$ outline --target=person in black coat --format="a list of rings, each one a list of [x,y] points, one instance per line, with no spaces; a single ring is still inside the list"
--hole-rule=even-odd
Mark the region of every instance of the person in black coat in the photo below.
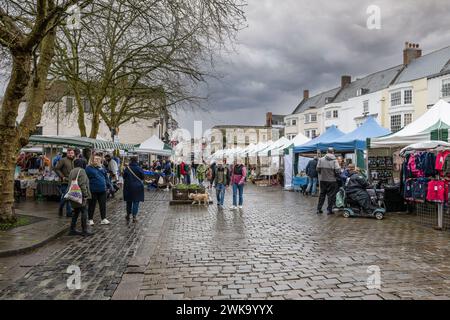
[[[317,169],[318,159],[316,156],[315,158],[309,161],[306,168],[306,174],[308,178],[308,185],[306,190],[306,194],[311,194],[312,196],[316,196],[317,194],[318,173]]]
[[[140,202],[144,202],[144,173],[143,169],[139,166],[137,157],[132,157],[129,164],[125,169],[123,175],[124,184],[123,191],[123,197],[126,204],[126,209],[127,211],[126,218],[129,222],[131,214],[133,217],[133,222],[137,222],[137,215],[139,210],[139,206]]]
[[[370,185],[366,178],[359,173],[354,164],[350,164],[348,167],[349,171],[349,177],[347,182],[345,186],[345,191],[348,197],[359,204],[363,208],[365,212],[371,214],[377,208],[372,204],[370,196],[367,191]]]

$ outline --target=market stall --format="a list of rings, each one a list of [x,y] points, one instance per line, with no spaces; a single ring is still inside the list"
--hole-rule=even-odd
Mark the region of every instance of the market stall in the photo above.
[[[300,133],[294,138],[290,141],[290,145],[286,147],[283,151],[284,151],[284,165],[285,179],[284,188],[287,190],[292,190],[294,186],[293,185],[295,175],[294,170],[294,148],[303,145],[312,140]],[[307,162],[302,160],[302,157],[298,157],[297,166],[295,171],[300,173],[299,167],[302,163]],[[306,160],[309,161],[309,158]],[[306,168],[306,165],[303,166]]]
[[[405,147],[420,152],[420,149],[429,146],[431,151],[436,143],[448,143],[450,123],[450,104],[441,100],[423,115],[401,130],[393,134],[377,138],[368,139],[368,158],[369,176],[373,182],[385,187],[386,190],[396,185],[395,200],[386,202],[394,203],[394,207],[401,207],[400,202],[405,203],[404,194],[405,187],[404,174],[404,158],[402,155],[402,151]],[[421,203],[416,203],[408,201],[410,211],[415,211],[418,217],[423,224],[432,225],[438,225],[439,208],[436,204],[427,202]],[[444,216],[447,216],[447,210],[444,210]]]
[[[154,135],[148,139],[140,144],[135,150],[136,153],[141,154],[145,154],[161,156],[169,157],[172,156],[173,152],[172,148],[166,144],[156,136]]]
[[[450,164],[450,143],[438,141],[428,141],[415,144],[405,147],[400,153],[404,160],[402,167],[402,174],[403,194],[405,201],[415,206],[417,214],[422,223],[431,225],[440,230],[446,229],[450,229],[450,213],[448,208],[449,202]]]
[[[298,190],[300,187],[304,185],[307,180],[304,171],[309,160],[315,156],[319,156],[321,151],[327,151],[320,149],[320,145],[326,143],[331,143],[337,139],[345,135],[342,131],[341,131],[334,125],[329,128],[321,135],[299,146],[294,147],[293,151],[294,153],[294,176],[293,181],[294,189]]]
[[[338,138],[333,141],[323,141],[318,143],[318,150],[324,151],[331,147],[337,152],[345,154],[354,154],[355,164],[362,169],[366,169],[367,166],[365,160],[366,159],[365,152],[367,149],[367,139],[375,137],[385,136],[390,133],[390,131],[380,126],[373,117],[369,117],[362,125],[353,131]]]
[[[90,152],[93,150],[103,151],[108,150],[133,150],[135,145],[117,143],[103,140],[84,137],[62,136],[48,136],[34,135],[30,137],[28,146],[22,150],[17,160],[15,176],[15,190],[16,200],[20,200],[21,197],[36,198],[40,199],[60,196],[59,188],[60,184],[59,178],[52,169],[56,154],[66,148],[71,147]],[[38,150],[42,150],[42,155],[36,156]],[[31,155],[31,158],[27,159],[27,154]],[[33,153],[28,153],[28,151],[33,151]],[[23,164],[24,160],[27,165]]]

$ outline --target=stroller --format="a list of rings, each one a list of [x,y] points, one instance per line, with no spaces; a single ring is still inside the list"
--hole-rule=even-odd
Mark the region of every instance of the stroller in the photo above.
[[[342,186],[336,196],[336,212],[342,212],[344,218],[357,217],[374,217],[378,220],[383,220],[386,212],[384,200],[384,196],[385,190],[372,188],[373,189],[366,189],[369,194],[372,204],[378,208],[371,213],[367,213],[362,209],[358,203],[347,197],[345,189]]]

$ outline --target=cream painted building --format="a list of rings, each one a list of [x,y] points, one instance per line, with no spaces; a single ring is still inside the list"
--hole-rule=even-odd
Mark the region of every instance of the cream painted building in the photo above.
[[[384,124],[393,131],[395,132],[412,122],[424,114],[427,110],[441,99],[450,100],[450,46],[422,56],[422,51],[417,44],[406,43],[404,51],[404,68],[396,80],[389,88],[388,102],[386,105]]]
[[[51,92],[47,93],[47,101],[44,105],[41,121],[37,127],[36,134],[45,135],[74,136],[80,136],[80,132],[77,121],[78,115],[74,97],[63,95],[63,91],[56,89]],[[174,129],[173,123],[174,119],[158,119],[136,119],[124,124],[119,128],[118,137],[118,141],[122,143],[133,144],[138,144],[146,140],[153,135],[163,138],[166,131],[170,136],[170,131]],[[111,133],[105,122],[101,120],[97,138],[107,140],[112,140]],[[91,128],[91,111],[88,101],[85,100],[84,108],[85,110],[85,123],[88,136]],[[26,102],[22,102],[19,107],[18,122],[23,118],[26,108]]]
[[[263,126],[241,126],[226,125],[222,126],[216,126],[212,128],[210,139],[210,149],[212,154],[219,150],[225,149],[244,148],[252,144],[257,144],[261,142],[275,141],[280,138],[280,129],[278,128]]]
[[[352,131],[362,124],[370,115],[382,126],[394,132],[401,129],[422,115],[441,98],[450,101],[450,46],[422,56],[422,52],[418,44],[406,43],[403,52],[403,64],[362,77],[352,81],[350,76],[341,76],[341,87],[309,97],[309,90],[304,91],[303,99],[291,115],[285,117],[287,137],[292,137],[301,132],[310,138],[319,135],[332,125],[336,126],[345,133]]]

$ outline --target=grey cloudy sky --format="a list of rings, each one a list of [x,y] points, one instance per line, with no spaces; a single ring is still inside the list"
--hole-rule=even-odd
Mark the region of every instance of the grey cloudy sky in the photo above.
[[[450,10],[450,0],[382,0],[378,1],[364,0],[317,0],[313,1],[301,0],[249,0],[247,11],[248,27],[239,34],[234,53],[222,57],[217,66],[217,71],[224,76],[219,81],[211,79],[208,83],[209,100],[206,106],[210,112],[185,112],[178,115],[179,125],[191,130],[194,120],[202,120],[205,129],[218,124],[237,124],[264,125],[265,113],[269,111],[278,114],[290,114],[300,101],[304,89],[310,89],[312,94],[339,86],[341,74],[349,74],[354,78],[397,65],[402,64],[402,50],[406,41],[419,43],[425,53],[450,45],[450,22],[448,14]],[[381,30],[369,30],[366,23],[369,16],[366,12],[369,5],[378,5],[381,10]]]

